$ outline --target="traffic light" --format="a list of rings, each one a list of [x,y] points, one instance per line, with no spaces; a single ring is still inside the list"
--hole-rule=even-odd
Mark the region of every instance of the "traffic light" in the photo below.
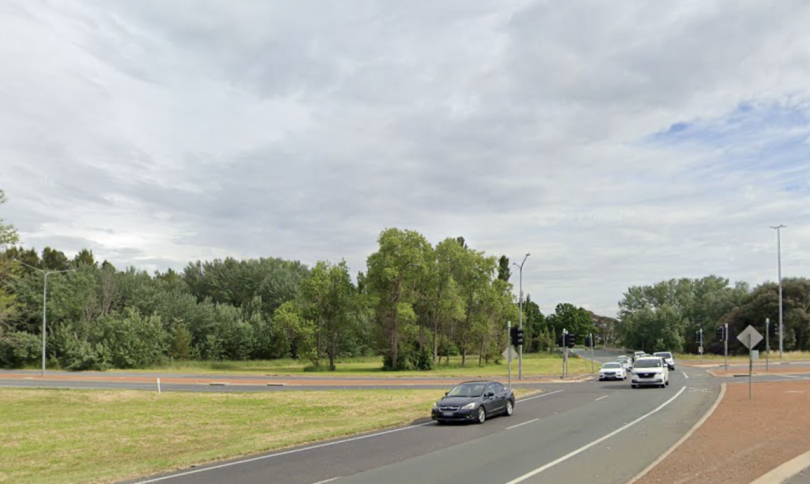
[[[772,323],[768,324],[768,330],[769,336],[774,338],[777,336],[778,330],[778,323]]]
[[[515,335],[513,339],[513,345],[518,346],[520,346],[524,344],[524,330],[519,328],[516,328]]]
[[[718,341],[726,341],[725,325],[722,325],[717,327],[716,333],[716,337]]]
[[[588,335],[586,338],[586,346],[589,347],[593,347],[593,337],[592,335]]]
[[[524,344],[524,330],[518,327],[511,327],[510,332],[511,344],[515,346],[519,346]]]
[[[572,334],[568,333],[570,334],[565,334],[565,346],[569,348],[574,348],[575,344],[576,335]]]
[[[695,340],[697,343],[701,343],[701,334],[700,330],[696,330],[698,331],[695,331]]]

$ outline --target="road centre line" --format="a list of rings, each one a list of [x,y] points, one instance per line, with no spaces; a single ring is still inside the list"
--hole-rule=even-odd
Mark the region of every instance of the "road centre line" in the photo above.
[[[524,422],[506,428],[506,430],[507,430],[519,427],[524,425],[529,424],[538,420],[540,419],[538,418],[537,418]]]
[[[137,484],[145,484],[152,483],[199,473],[233,466],[237,465],[301,452],[365,439],[430,425],[435,425],[434,421],[423,423],[371,434],[358,436],[337,441],[318,444],[302,448],[241,460],[204,468],[142,481],[139,480]]]
[[[686,379],[689,379],[689,377],[687,373],[686,372],[682,372],[682,373]]]
[[[597,401],[598,401],[608,397],[608,395],[604,395],[600,397],[596,399],[594,400]]]
[[[517,484],[526,480],[577,455],[631,427],[663,409],[680,396],[687,389],[683,386],[679,392],[675,395],[655,409],[623,426],[596,440],[588,444],[538,468],[512,480],[505,484]]]

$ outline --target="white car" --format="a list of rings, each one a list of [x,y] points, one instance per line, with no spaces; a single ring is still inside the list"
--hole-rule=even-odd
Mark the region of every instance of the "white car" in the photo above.
[[[626,372],[630,372],[633,368],[631,359],[629,357],[625,356],[621,356],[617,358],[617,362],[619,362],[623,367]]]
[[[651,356],[653,357],[642,357],[635,361],[632,375],[631,384],[632,388],[637,388],[641,386],[654,386],[663,388],[669,384],[669,370],[663,359],[660,357]]]
[[[657,357],[661,357],[666,363],[670,371],[675,371],[675,365],[674,358],[671,352],[655,352],[653,355]]]
[[[634,362],[638,359],[647,356],[645,352],[641,351],[636,351],[633,356],[633,362]]]
[[[625,370],[621,363],[617,362],[610,362],[603,364],[599,372],[599,380],[624,380],[628,377]]]

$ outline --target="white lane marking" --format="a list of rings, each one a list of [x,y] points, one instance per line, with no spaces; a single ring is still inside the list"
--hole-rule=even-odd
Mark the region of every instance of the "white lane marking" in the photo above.
[[[315,484],[326,484],[326,483],[334,481],[338,479],[343,476],[337,476],[332,478],[324,480],[314,483]]]
[[[552,392],[546,393],[542,393],[542,394],[523,399],[518,399],[517,401],[521,403],[538,398],[549,396],[558,393],[565,391],[563,390],[557,390]]]
[[[803,380],[807,379],[806,377],[795,375],[785,375],[787,374],[780,375],[776,374],[779,376],[786,378],[796,379]]]
[[[610,438],[656,413],[668,405],[680,396],[687,389],[683,386],[679,392],[661,405],[648,413],[596,440],[549,463],[542,466],[530,472],[508,482],[505,484],[516,484],[524,481],[579,454],[592,447]]]
[[[598,401],[608,397],[608,395],[604,395],[600,397],[596,399],[594,400],[597,401]]]
[[[686,372],[682,372],[685,378],[688,379],[689,379],[689,377],[687,373]]]
[[[529,424],[538,420],[540,419],[538,418],[537,418],[524,422],[506,428],[506,430],[507,430],[522,426],[523,425]]]
[[[255,461],[263,460],[306,451],[365,439],[425,426],[430,425],[435,425],[433,421],[425,423],[409,426],[371,434],[354,437],[332,442],[318,444],[307,447],[282,452],[274,454],[261,456],[199,469],[137,482],[137,484],[146,484],[195,474],[212,470],[224,468]]]

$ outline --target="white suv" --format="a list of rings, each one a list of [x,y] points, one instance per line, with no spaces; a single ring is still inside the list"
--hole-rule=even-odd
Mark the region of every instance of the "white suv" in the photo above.
[[[675,363],[674,358],[671,352],[655,352],[653,355],[657,357],[661,357],[666,363],[670,371],[675,371]]]
[[[637,388],[641,386],[655,386],[663,388],[669,384],[669,371],[667,366],[661,357],[642,357],[635,361],[632,373],[632,377],[631,384],[632,388]]]

